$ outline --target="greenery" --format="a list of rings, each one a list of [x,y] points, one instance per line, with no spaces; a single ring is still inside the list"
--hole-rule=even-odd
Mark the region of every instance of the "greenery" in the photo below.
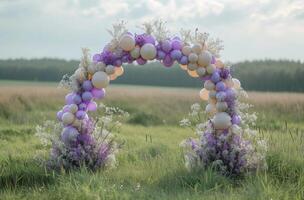
[[[189,110],[190,105],[198,100],[197,96],[198,90],[149,87],[134,87],[110,86],[104,104],[121,107],[130,113],[129,122],[122,126],[121,132],[116,136],[125,143],[119,154],[118,160],[119,164],[116,169],[94,173],[84,169],[69,173],[50,173],[37,164],[37,156],[48,156],[49,151],[42,146],[35,135],[35,125],[43,123],[46,119],[55,120],[55,113],[63,104],[65,91],[56,89],[54,84],[41,85],[32,83],[0,82],[0,199],[146,199],[264,199],[304,199],[303,141],[304,135],[304,95],[288,93],[249,93],[259,117],[257,128],[259,136],[267,140],[269,147],[267,157],[267,161],[269,168],[267,172],[261,172],[237,179],[221,176],[211,169],[205,171],[189,172],[184,167],[183,156],[179,144],[184,138],[195,137],[193,130],[180,128],[178,122]]]
[[[232,69],[234,76],[240,79],[244,88],[248,90],[263,91],[304,91],[304,64],[300,62],[284,60],[261,60],[259,61],[248,61],[232,64]],[[0,79],[5,80],[50,81],[54,81],[58,82],[64,74],[71,74],[78,66],[79,62],[75,60],[68,61],[64,60],[43,58],[45,59],[32,59],[28,60],[24,59],[6,60],[0,60]],[[125,74],[112,82],[116,84],[146,85],[157,86],[191,87],[202,87],[202,83],[197,79],[189,77],[186,72],[180,69],[177,64],[170,68],[166,68],[162,66],[157,62],[149,63],[144,66],[139,66],[129,65],[125,67]]]

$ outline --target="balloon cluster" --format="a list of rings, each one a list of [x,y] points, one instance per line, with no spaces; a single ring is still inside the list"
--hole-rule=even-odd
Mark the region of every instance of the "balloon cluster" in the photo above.
[[[190,76],[201,79],[204,87],[200,92],[201,99],[209,102],[206,107],[206,111],[212,118],[210,121],[216,133],[229,130],[233,127],[237,129],[242,120],[236,109],[237,90],[241,87],[239,81],[231,76],[229,67],[224,65],[220,60],[214,49],[214,45],[208,45],[207,39],[203,33],[191,40],[181,39],[181,37],[159,37],[148,32],[140,34],[133,34],[123,29],[114,31],[113,38],[111,42],[105,46],[102,52],[94,55],[92,60],[88,59],[88,54],[84,52],[84,58],[72,77],[71,84],[73,91],[66,96],[66,104],[57,114],[58,120],[62,122],[65,127],[62,132],[62,140],[65,145],[70,145],[74,142],[87,138],[81,136],[90,134],[87,124],[90,118],[87,113],[90,111],[96,111],[97,105],[95,101],[104,98],[105,94],[105,89],[109,84],[110,80],[114,80],[124,72],[122,65],[125,63],[131,63],[135,62],[139,65],[143,65],[149,61],[156,60],[160,61],[165,67],[171,67],[175,62],[179,63],[182,69],[187,71]]]

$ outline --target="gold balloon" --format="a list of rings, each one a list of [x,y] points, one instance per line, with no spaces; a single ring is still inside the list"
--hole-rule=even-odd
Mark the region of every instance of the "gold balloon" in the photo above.
[[[116,67],[115,70],[115,75],[117,76],[121,76],[124,72],[124,70],[122,66],[118,67]]]
[[[118,77],[117,76],[116,74],[113,74],[109,76],[110,78],[110,80],[114,80]]]
[[[196,78],[199,77],[199,76],[195,70],[194,71],[188,70],[187,69],[188,74],[192,77]]]
[[[186,70],[187,70],[187,65],[180,65],[181,69]]]
[[[209,91],[204,88],[200,91],[200,97],[202,100],[207,101],[209,98]]]

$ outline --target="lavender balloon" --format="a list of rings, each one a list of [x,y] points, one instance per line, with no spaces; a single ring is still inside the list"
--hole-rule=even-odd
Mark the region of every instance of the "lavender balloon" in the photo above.
[[[78,93],[77,95],[74,95],[73,100],[74,103],[76,104],[80,104],[82,101],[81,97]]]
[[[166,40],[162,42],[161,45],[162,49],[165,53],[169,53],[171,51],[172,47],[172,45],[170,41],[168,40]]]
[[[83,101],[87,102],[91,100],[93,97],[91,92],[86,91],[86,92],[83,93],[82,96]]]
[[[158,50],[157,55],[157,59],[159,60],[163,60],[165,58],[166,54],[164,51],[160,50]]]
[[[82,110],[80,110],[76,112],[76,118],[80,120],[85,118],[86,112]]]
[[[170,55],[173,60],[179,60],[182,56],[182,52],[179,50],[174,50],[170,52]]]
[[[93,86],[91,81],[89,80],[87,80],[83,82],[82,87],[85,91],[89,91],[92,90]]]
[[[179,59],[179,63],[183,65],[187,65],[188,63],[188,57],[186,56],[182,56],[180,60]]]
[[[176,39],[175,38],[172,42],[172,48],[175,50],[181,50],[182,48],[182,42],[180,40]]]
[[[213,73],[211,77],[211,81],[214,83],[215,83],[219,82],[221,78],[219,73],[217,71]]]
[[[61,134],[61,139],[66,145],[70,145],[74,143],[72,142],[76,142],[77,137],[79,134],[78,130],[76,128],[68,126],[64,128]]]
[[[73,103],[73,98],[75,94],[76,93],[70,93],[65,96],[65,100],[66,104],[73,104],[74,102]]]
[[[91,92],[94,98],[99,99],[101,99],[105,97],[105,89],[103,88],[101,89],[93,88]]]
[[[217,83],[216,86],[216,90],[219,91],[224,91],[226,88],[225,83],[221,81]]]
[[[87,107],[88,110],[91,111],[96,111],[97,109],[97,103],[93,101],[89,102],[89,103]]]
[[[174,61],[174,59],[173,61],[169,55],[166,55],[163,61],[164,66],[169,67],[171,67],[173,65]]]

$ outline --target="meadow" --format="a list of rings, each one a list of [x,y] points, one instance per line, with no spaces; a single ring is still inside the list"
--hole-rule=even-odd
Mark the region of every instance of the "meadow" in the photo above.
[[[116,135],[121,140],[126,141],[118,156],[119,164],[116,169],[94,172],[83,169],[69,173],[53,173],[38,165],[36,158],[40,156],[48,156],[49,150],[44,148],[35,135],[35,126],[42,123],[46,120],[55,120],[56,113],[64,103],[65,91],[53,83],[0,81],[0,199],[150,199],[304,199],[304,94],[298,93],[283,93],[249,92],[249,102],[255,106],[251,109],[258,114],[258,120],[256,126],[259,136],[268,141],[268,149],[267,158],[268,170],[238,178],[224,177],[211,169],[189,172],[184,166],[182,150],[179,146],[180,142],[189,137],[196,137],[192,130],[179,127],[179,122],[189,111],[190,105],[199,101],[198,89],[133,86],[127,86],[117,85],[109,87],[104,103],[109,106],[117,106],[129,112],[130,116]]]

